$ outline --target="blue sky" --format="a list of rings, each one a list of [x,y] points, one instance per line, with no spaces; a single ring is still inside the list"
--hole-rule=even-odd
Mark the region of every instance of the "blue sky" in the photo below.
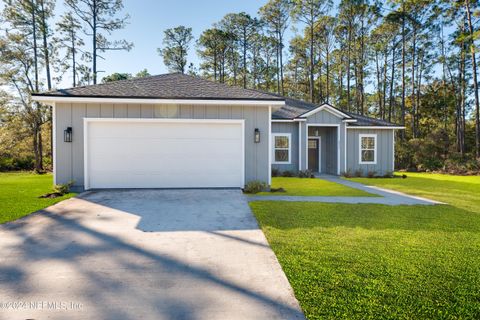
[[[266,1],[244,0],[198,0],[194,1],[180,0],[124,0],[124,13],[130,14],[130,23],[124,30],[115,31],[112,35],[111,39],[124,39],[134,42],[134,47],[130,52],[114,51],[103,54],[106,59],[99,61],[98,69],[106,72],[100,74],[99,77],[116,72],[125,72],[134,74],[146,67],[151,74],[157,74],[169,72],[155,49],[162,46],[163,31],[168,28],[184,25],[192,28],[195,40],[206,29],[211,27],[213,23],[217,22],[227,13],[244,11],[252,15],[256,15],[257,11]],[[198,62],[195,45],[192,41],[188,60],[198,66]],[[62,10],[60,3],[58,10]]]

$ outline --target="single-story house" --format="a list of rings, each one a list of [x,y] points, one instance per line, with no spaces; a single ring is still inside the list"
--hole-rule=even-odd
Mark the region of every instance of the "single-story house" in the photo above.
[[[54,184],[73,182],[75,189],[119,188],[159,188],[242,187],[249,181],[258,180],[271,184],[271,168],[294,171],[310,169],[314,172],[336,174],[348,171],[375,171],[380,175],[394,170],[394,130],[403,128],[390,123],[342,111],[326,104],[321,106],[258,91],[225,85],[197,77],[175,73],[59,90],[32,95],[34,100],[53,106],[53,150]]]

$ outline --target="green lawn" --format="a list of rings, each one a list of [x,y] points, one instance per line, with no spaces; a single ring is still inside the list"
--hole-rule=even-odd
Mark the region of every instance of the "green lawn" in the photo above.
[[[284,188],[285,192],[261,192],[256,195],[275,195],[298,196],[377,196],[363,191],[351,188],[332,182],[316,178],[306,178],[284,177],[272,177],[272,189]]]
[[[25,172],[15,172],[13,173],[0,173],[0,223],[12,221],[29,214],[71,197],[75,194],[71,193],[58,198],[52,199],[41,199],[37,197],[52,191],[52,174],[39,175]]]
[[[279,260],[307,317],[313,319],[480,319],[480,177],[461,177],[421,174],[409,174],[407,179],[381,179],[355,180],[386,187],[450,203],[452,205],[426,206],[411,206],[357,205],[290,202],[254,202],[250,205]]]
[[[399,191],[410,194],[420,196],[447,203],[460,208],[478,213],[480,213],[480,176],[460,176],[439,174],[419,173],[406,173],[407,179],[398,178],[387,179],[379,178],[356,178],[348,179],[365,184]],[[396,173],[397,176],[404,173]]]

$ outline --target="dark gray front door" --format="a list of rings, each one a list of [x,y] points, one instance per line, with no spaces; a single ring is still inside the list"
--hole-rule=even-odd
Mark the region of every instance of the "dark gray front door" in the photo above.
[[[308,139],[308,169],[313,172],[318,172],[319,170],[319,143],[318,139]]]

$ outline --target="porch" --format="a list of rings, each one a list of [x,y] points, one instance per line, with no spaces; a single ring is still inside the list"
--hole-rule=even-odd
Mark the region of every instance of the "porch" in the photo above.
[[[338,174],[339,158],[339,150],[338,136],[339,126],[329,126],[308,124],[308,134],[306,163],[306,167],[311,171],[315,173],[320,173],[336,175]]]

